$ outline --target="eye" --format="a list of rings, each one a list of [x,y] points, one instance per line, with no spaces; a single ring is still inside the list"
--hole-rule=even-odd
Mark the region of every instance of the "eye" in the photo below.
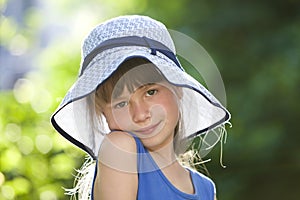
[[[124,101],[120,102],[116,104],[115,104],[114,108],[119,109],[124,107],[128,105],[128,102]]]
[[[156,94],[157,92],[157,90],[155,89],[150,89],[152,90],[148,90],[146,93],[146,96],[152,96]]]

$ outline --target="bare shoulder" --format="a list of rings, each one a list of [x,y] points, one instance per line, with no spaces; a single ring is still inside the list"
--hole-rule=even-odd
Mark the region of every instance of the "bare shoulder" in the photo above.
[[[100,148],[98,156],[98,160],[100,163],[105,165],[116,170],[133,173],[136,173],[136,164],[137,160],[136,147],[135,139],[129,134],[125,132],[118,131],[110,133],[106,136],[105,137]]]
[[[126,132],[118,131],[114,131],[105,136],[103,143],[105,145],[109,145],[111,148],[111,144],[112,145],[116,148],[129,152],[136,152],[136,145],[135,140],[133,137],[133,136]]]
[[[94,186],[94,199],[122,199],[127,200],[132,199],[136,199],[138,181],[136,165],[136,148],[135,139],[130,135],[126,133],[122,132],[112,132],[106,136],[103,142],[99,151],[98,160],[98,170],[96,180]]]

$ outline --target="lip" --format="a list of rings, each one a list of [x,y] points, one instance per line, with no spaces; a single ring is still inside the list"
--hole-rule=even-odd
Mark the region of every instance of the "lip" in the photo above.
[[[148,127],[143,128],[133,131],[139,134],[148,135],[154,132],[161,122],[159,122],[153,125],[148,126]]]

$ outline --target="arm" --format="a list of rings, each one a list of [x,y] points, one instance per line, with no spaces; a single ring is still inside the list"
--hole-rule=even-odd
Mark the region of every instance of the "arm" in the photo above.
[[[94,198],[98,200],[118,199],[129,200],[135,200],[137,195],[138,179],[136,171],[136,145],[133,137],[126,133],[120,132],[112,132],[106,136],[101,146],[98,157],[98,171],[94,187]]]

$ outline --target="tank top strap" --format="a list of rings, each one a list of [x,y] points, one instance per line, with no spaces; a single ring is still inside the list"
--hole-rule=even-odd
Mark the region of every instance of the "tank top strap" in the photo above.
[[[144,173],[151,172],[155,171],[160,170],[158,166],[153,159],[149,152],[144,146],[141,140],[135,135],[131,133],[130,133],[133,137],[135,139],[137,151],[137,159],[138,173]]]
[[[131,134],[135,140],[136,144],[137,152],[139,154],[147,153],[147,151],[144,146],[140,139],[135,135],[131,133]]]

